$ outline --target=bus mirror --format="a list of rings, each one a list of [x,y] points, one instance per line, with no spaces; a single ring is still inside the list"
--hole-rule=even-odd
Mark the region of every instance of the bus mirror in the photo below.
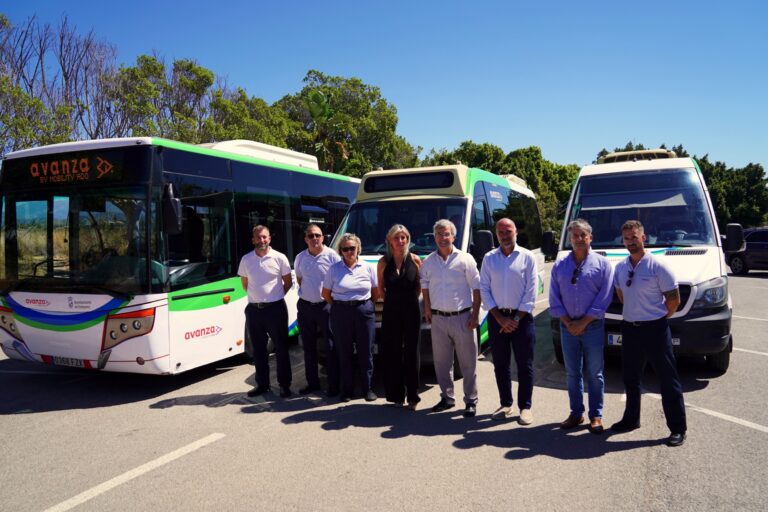
[[[545,256],[549,259],[554,259],[557,254],[557,248],[554,237],[555,236],[553,231],[547,231],[542,234],[542,251]]]
[[[474,233],[472,249],[471,253],[479,263],[486,253],[494,248],[493,241],[493,234],[488,230],[479,230]]]
[[[169,183],[165,187],[162,203],[163,219],[164,230],[171,235],[175,235],[182,232],[182,212],[181,199],[176,197],[175,186]]]
[[[724,250],[727,252],[736,252],[743,249],[744,241],[744,235],[742,226],[737,223],[729,223],[726,227],[726,237]]]

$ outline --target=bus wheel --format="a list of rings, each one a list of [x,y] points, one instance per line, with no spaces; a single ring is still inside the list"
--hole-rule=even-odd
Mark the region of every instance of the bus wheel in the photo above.
[[[740,255],[733,255],[730,261],[730,267],[732,272],[737,275],[743,275],[747,274],[749,270],[746,263],[745,259]]]
[[[730,354],[732,350],[732,337],[731,337],[728,344],[725,349],[718,353],[706,356],[707,365],[712,369],[724,374],[728,370],[730,361]]]

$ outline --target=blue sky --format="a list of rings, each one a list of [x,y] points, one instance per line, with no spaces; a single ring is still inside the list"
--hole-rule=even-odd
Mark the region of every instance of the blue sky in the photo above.
[[[328,74],[359,78],[380,88],[384,97],[398,108],[398,133],[427,152],[432,148],[454,149],[463,140],[493,143],[508,151],[537,144],[547,159],[560,163],[588,164],[600,149],[624,145],[628,140],[648,146],[683,144],[689,152],[740,167],[752,161],[768,167],[768,6],[758,0],[722,2],[667,1],[623,2],[394,0],[385,2],[345,1],[168,1],[138,2],[0,0],[0,9],[15,25],[35,13],[41,21],[56,23],[65,12],[82,33],[92,28],[100,38],[115,45],[121,63],[132,64],[137,55],[156,52],[167,59],[190,58],[248,92],[271,102],[300,90],[307,70],[316,69]]]

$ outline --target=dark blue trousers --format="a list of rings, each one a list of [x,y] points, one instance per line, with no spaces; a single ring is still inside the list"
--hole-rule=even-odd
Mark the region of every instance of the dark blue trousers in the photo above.
[[[321,387],[318,372],[318,336],[327,343],[328,349],[326,364],[328,373],[328,388],[332,391],[339,391],[339,366],[338,357],[334,341],[331,336],[329,320],[330,307],[327,303],[315,304],[299,298],[297,305],[297,320],[303,346],[306,378],[308,386],[317,388]]]
[[[668,427],[672,433],[685,433],[687,428],[684,402],[682,388],[678,375],[672,345],[671,334],[667,319],[664,317],[654,321],[637,323],[638,325],[625,321],[621,322],[622,342],[622,361],[623,375],[626,394],[626,403],[623,421],[630,423],[639,423],[641,411],[641,380],[646,361],[650,361],[659,379],[661,389],[662,403]]]
[[[254,361],[257,385],[263,387],[270,387],[269,356],[267,346],[269,337],[273,340],[275,346],[277,366],[277,379],[280,387],[291,387],[292,374],[288,346],[288,315],[286,303],[282,300],[259,309],[255,304],[249,304],[245,310],[247,328],[254,352]]]
[[[500,406],[511,407],[513,403],[512,390],[512,359],[513,353],[517,368],[518,378],[518,407],[522,409],[531,409],[534,374],[534,349],[536,340],[535,325],[530,314],[525,315],[521,321],[517,330],[511,333],[501,333],[499,324],[490,313],[488,317],[488,331],[491,347],[496,381],[500,399]]]
[[[372,353],[372,347],[375,334],[375,328],[374,307],[372,301],[368,300],[363,304],[355,306],[335,303],[331,306],[330,319],[332,334],[335,341],[339,358],[341,389],[341,397],[352,397],[354,393],[354,349],[356,346],[358,363],[362,378],[362,390],[364,394],[372,389],[373,360]]]

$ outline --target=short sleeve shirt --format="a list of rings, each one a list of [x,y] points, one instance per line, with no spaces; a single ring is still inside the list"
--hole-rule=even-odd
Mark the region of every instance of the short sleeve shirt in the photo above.
[[[238,275],[248,279],[247,292],[249,303],[255,303],[274,302],[283,298],[285,294],[283,287],[283,276],[291,274],[291,269],[287,257],[282,253],[271,248],[263,257],[258,256],[254,250],[243,256],[238,269]]]
[[[647,252],[636,266],[632,267],[629,257],[617,264],[614,275],[614,286],[622,292],[623,300],[623,316],[624,320],[633,322],[657,320],[667,315],[667,310],[663,293],[677,288],[678,284],[676,279],[668,265],[662,259],[658,258]],[[630,279],[630,272],[634,273]]]
[[[297,255],[294,263],[294,267],[297,278],[301,280],[301,284],[299,288],[298,294],[300,298],[310,302],[316,303],[324,301],[321,294],[323,285],[323,281],[331,265],[341,260],[341,258],[336,252],[329,248],[324,246],[322,251],[318,255],[314,256],[306,249]]]
[[[343,260],[341,260],[331,265],[323,281],[323,288],[330,290],[332,298],[336,300],[348,301],[355,300],[366,300],[371,298],[371,289],[378,286],[376,273],[372,266],[366,263],[357,262],[352,268],[348,267]]]
[[[452,253],[444,260],[437,251],[430,254],[424,261],[420,269],[421,285],[422,289],[428,290],[431,308],[445,312],[457,312],[472,306],[473,298],[473,290],[478,290],[480,285],[480,278],[476,263],[472,256],[454,247]]]

